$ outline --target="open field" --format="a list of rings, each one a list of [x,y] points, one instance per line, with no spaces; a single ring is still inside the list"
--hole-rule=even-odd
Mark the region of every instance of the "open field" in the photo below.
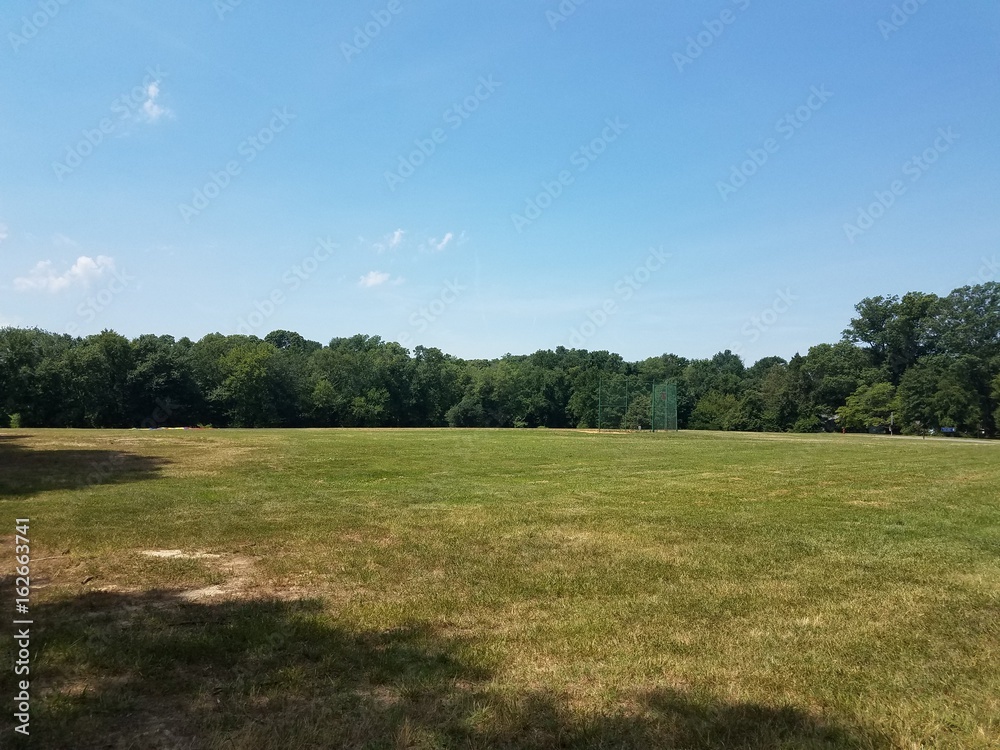
[[[31,746],[42,748],[433,748],[456,747],[899,748],[986,748],[1000,745],[1000,444],[828,435],[807,436],[706,433],[605,435],[540,430],[120,431],[41,430],[0,433],[0,539],[3,612],[11,612],[14,518],[31,518],[33,650]],[[0,678],[4,702],[16,693],[10,668]],[[13,724],[5,708],[0,723],[7,747]],[[4,633],[0,654],[11,665],[12,641]]]

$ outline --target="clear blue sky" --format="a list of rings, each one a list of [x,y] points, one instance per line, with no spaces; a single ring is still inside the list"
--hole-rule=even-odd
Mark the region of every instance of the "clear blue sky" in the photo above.
[[[531,0],[523,3],[461,3],[430,0],[282,4],[251,0],[152,3],[86,0],[10,1],[0,24],[0,323],[88,334],[110,327],[126,335],[293,330],[320,341],[361,332],[474,358],[567,345],[616,351],[633,360],[669,351],[695,358],[736,347],[748,362],[837,340],[861,297],[918,290],[943,293],[974,280],[1000,279],[1000,7],[994,2],[925,0],[870,2],[809,3],[736,0],[690,3]]]

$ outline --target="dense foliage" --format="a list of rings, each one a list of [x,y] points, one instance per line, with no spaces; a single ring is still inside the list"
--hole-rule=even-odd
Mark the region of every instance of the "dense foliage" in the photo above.
[[[680,427],[695,429],[770,431],[879,430],[892,423],[910,432],[953,426],[959,433],[995,436],[1000,418],[1000,283],[959,288],[946,297],[920,293],[863,299],[839,343],[814,346],[804,356],[764,358],[749,368],[729,350],[700,361],[669,354],[629,363],[614,353],[561,348],[492,360],[462,360],[420,345],[412,353],[395,343],[364,335],[334,339],[325,346],[288,331],[274,331],[262,339],[252,336],[211,334],[197,341],[148,334],[131,341],[109,330],[83,339],[31,329],[0,328],[0,424],[59,427],[138,427],[210,424],[217,426],[380,426],[589,427],[597,424],[598,384],[602,378],[631,377],[637,382],[672,380],[678,385]],[[648,419],[648,409],[632,408],[627,416],[633,427]]]

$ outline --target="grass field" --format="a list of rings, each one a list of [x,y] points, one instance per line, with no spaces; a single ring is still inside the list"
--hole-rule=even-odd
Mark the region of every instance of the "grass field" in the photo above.
[[[24,431],[0,433],[0,539],[3,612],[13,611],[14,518],[31,518],[33,651],[31,742],[12,742],[11,697],[16,694],[10,667],[0,676],[2,745],[48,748],[598,748],[1000,748],[1000,444],[840,435],[799,436],[702,433],[607,435],[545,430],[117,431]],[[3,633],[0,656],[13,663],[12,639]]]

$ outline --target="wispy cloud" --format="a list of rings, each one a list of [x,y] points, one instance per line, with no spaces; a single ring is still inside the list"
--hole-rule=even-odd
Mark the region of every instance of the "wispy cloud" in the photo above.
[[[95,258],[81,255],[69,269],[61,273],[57,272],[52,261],[40,261],[25,276],[14,278],[14,287],[19,291],[46,291],[54,293],[76,286],[86,286],[115,269],[114,258],[102,255]]]
[[[463,230],[460,235],[456,236],[455,233],[448,231],[442,238],[432,237],[428,238],[426,242],[421,244],[420,249],[421,252],[428,252],[432,253],[441,252],[453,244],[457,246],[462,245],[466,240],[466,234]]]
[[[402,229],[396,229],[395,231],[385,236],[381,241],[374,243],[373,248],[377,253],[382,253],[388,250],[393,250],[399,247],[402,243],[406,232]]]
[[[372,288],[383,284],[390,279],[390,274],[383,272],[373,270],[361,277],[359,283],[362,288]]]
[[[55,233],[52,238],[53,245],[58,248],[75,248],[79,247],[79,243],[64,234],[59,233]]]
[[[146,87],[146,97],[137,113],[138,118],[149,123],[155,123],[163,117],[173,117],[172,111],[156,102],[160,95],[160,89],[158,80],[150,83]]]
[[[0,245],[7,239],[9,235],[9,231],[8,226],[4,223],[0,223]]]

